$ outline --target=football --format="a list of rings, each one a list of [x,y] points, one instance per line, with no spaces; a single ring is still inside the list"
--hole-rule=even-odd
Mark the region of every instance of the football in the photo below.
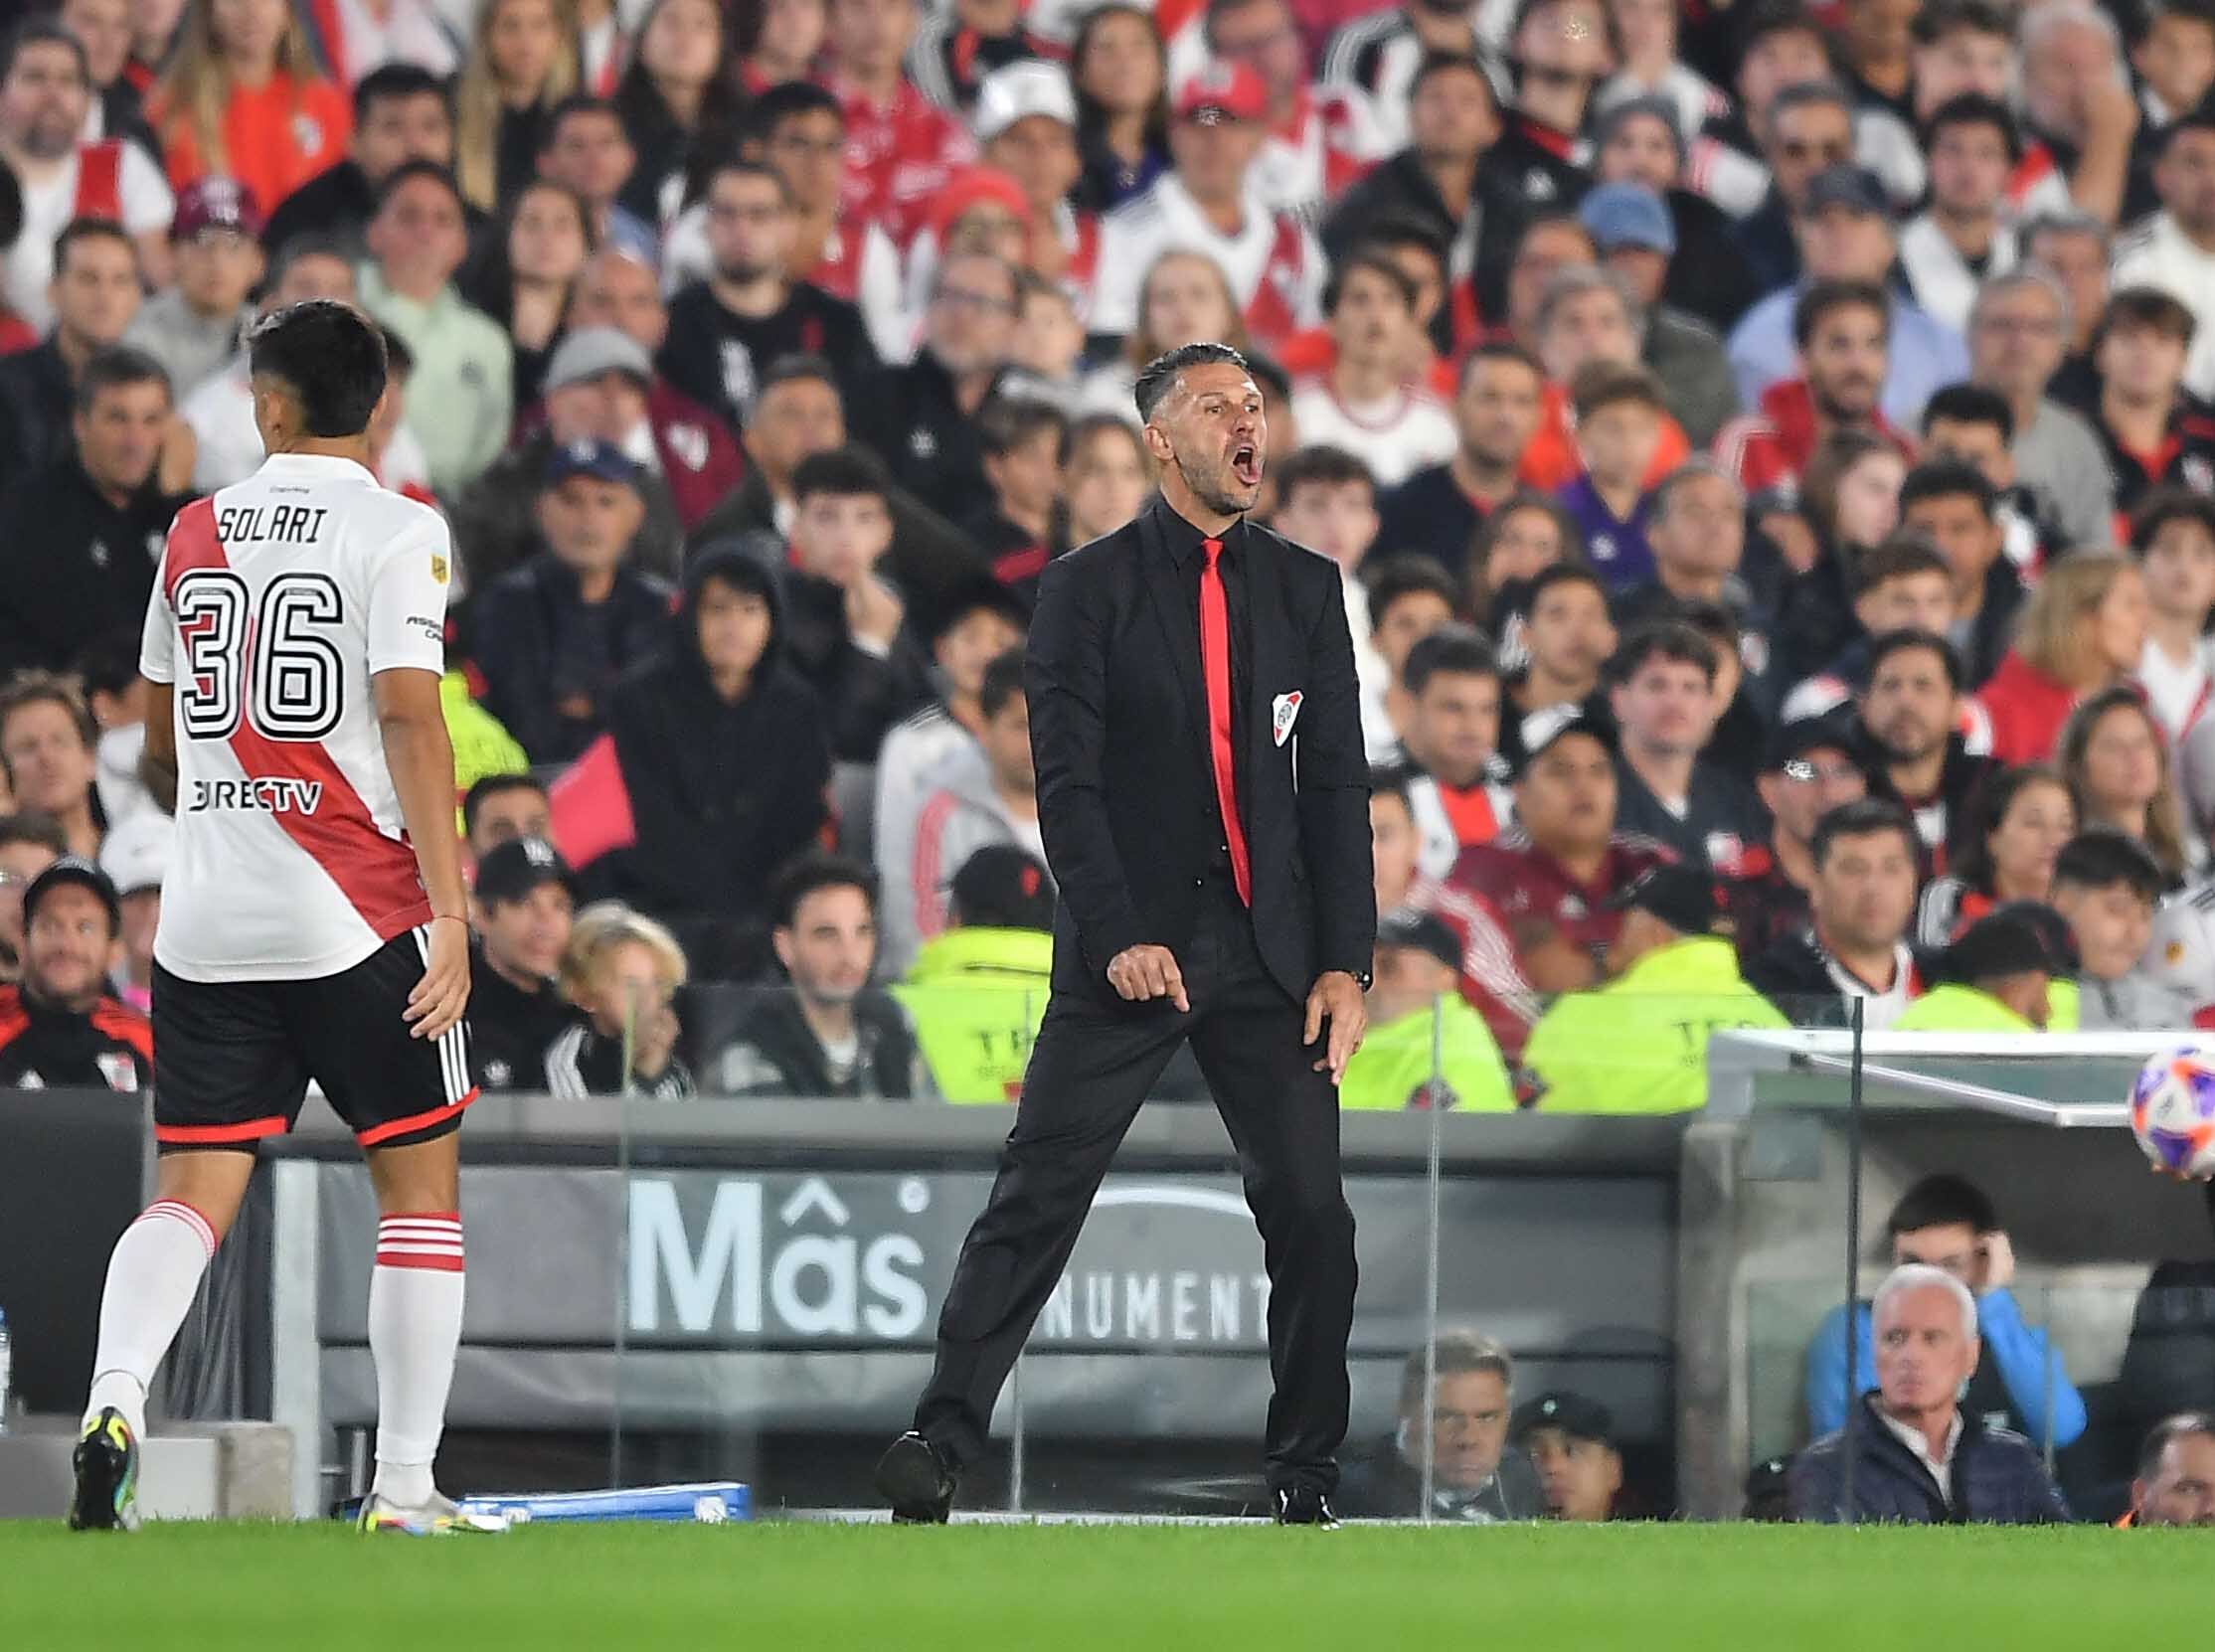
[[[2156,1055],[2145,1062],[2133,1085],[2130,1101],[2130,1123],[2141,1149],[2156,1168],[2201,1181],[2215,1175],[2215,1056],[2195,1049],[2177,1049]]]

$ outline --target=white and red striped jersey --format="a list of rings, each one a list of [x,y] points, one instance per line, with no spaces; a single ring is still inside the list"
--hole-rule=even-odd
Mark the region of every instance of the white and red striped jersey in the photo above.
[[[54,271],[54,243],[73,218],[89,217],[119,223],[133,238],[167,230],[174,216],[174,197],[160,166],[137,145],[118,137],[85,145],[41,182],[22,184],[23,228],[1,261],[7,306],[37,332],[45,333],[55,320],[49,290]]]
[[[1321,293],[1327,274],[1324,256],[1311,231],[1290,215],[1271,211],[1251,188],[1246,192],[1243,227],[1231,236],[1218,231],[1173,171],[1102,220],[1099,266],[1089,327],[1095,333],[1122,336],[1137,327],[1140,286],[1156,260],[1167,251],[1196,251],[1214,259],[1227,277],[1249,330],[1264,347],[1276,351],[1292,332],[1319,322]]]
[[[435,511],[380,487],[367,469],[343,457],[277,454],[245,481],[185,507],[171,527],[142,636],[141,673],[173,687],[178,760],[175,855],[155,939],[155,958],[176,976],[195,981],[317,979],[346,970],[430,914],[383,748],[370,678],[392,668],[443,672],[444,612],[452,560],[447,526]]]
[[[1295,215],[1308,224],[1319,224],[1328,205],[1387,153],[1365,93],[1352,86],[1322,86],[1300,91],[1290,120],[1268,135],[1249,177],[1254,189],[1272,209]]]

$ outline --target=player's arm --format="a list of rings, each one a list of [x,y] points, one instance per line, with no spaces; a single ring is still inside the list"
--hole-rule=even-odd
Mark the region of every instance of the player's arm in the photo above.
[[[178,763],[173,713],[173,686],[168,682],[146,681],[144,739],[137,769],[138,778],[162,812],[174,814],[177,803]]]
[[[425,669],[401,668],[376,672],[371,682],[387,763],[433,914],[427,967],[405,1012],[417,1038],[437,1038],[459,1021],[466,1004],[469,982],[465,889],[454,822],[455,783],[452,752],[439,694],[439,674]]]

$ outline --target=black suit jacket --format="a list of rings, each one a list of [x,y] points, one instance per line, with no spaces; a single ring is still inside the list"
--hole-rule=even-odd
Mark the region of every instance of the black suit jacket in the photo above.
[[[1028,640],[1025,680],[1042,835],[1059,891],[1053,976],[1056,989],[1112,999],[1104,971],[1115,954],[1136,943],[1186,948],[1218,842],[1196,617],[1184,602],[1162,530],[1169,507],[1157,500],[1126,527],[1046,565]],[[1241,551],[1247,632],[1241,648],[1247,686],[1235,784],[1253,872],[1253,921],[1260,954],[1271,975],[1296,1001],[1323,970],[1366,971],[1374,948],[1375,915],[1364,754],[1353,657],[1337,567],[1248,522]],[[1285,739],[1275,738],[1278,699],[1299,695]]]

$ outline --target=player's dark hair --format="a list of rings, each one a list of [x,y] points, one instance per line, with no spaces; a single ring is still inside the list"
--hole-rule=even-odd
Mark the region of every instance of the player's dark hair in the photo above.
[[[1795,346],[1804,351],[1825,319],[1834,311],[1847,308],[1865,308],[1876,313],[1888,340],[1891,328],[1890,304],[1884,289],[1876,282],[1848,280],[1819,280],[1808,285],[1794,301],[1792,312],[1792,335]]]
[[[1987,522],[1994,520],[1997,503],[1996,491],[1980,469],[1965,460],[1940,458],[1917,464],[1906,473],[1898,497],[1899,512],[1903,520],[1912,505],[1930,500],[1965,497],[1972,499]]]
[[[774,928],[791,928],[800,906],[812,895],[826,889],[853,888],[861,892],[874,914],[879,901],[879,881],[874,871],[856,859],[819,851],[809,851],[790,861],[777,871],[770,888],[770,913]]]
[[[1419,698],[1434,678],[1448,674],[1496,677],[1500,675],[1497,655],[1481,633],[1473,627],[1451,621],[1435,629],[1412,646],[1403,665],[1402,678],[1408,693]]]
[[[313,299],[283,307],[259,321],[247,336],[252,376],[282,382],[295,396],[306,432],[321,439],[356,436],[366,429],[387,386],[388,370],[382,330],[350,305],[328,299]]]
[[[1009,648],[988,662],[981,676],[978,697],[979,712],[988,721],[995,719],[1010,702],[1024,694],[1023,672],[1025,649],[1019,644]]]
[[[1949,639],[1935,632],[1914,627],[1903,627],[1882,633],[1873,639],[1869,647],[1867,669],[1869,682],[1873,682],[1882,664],[1895,654],[1916,650],[1927,650],[1937,655],[1955,693],[1959,694],[1964,686],[1963,668],[1958,651]]]
[[[1681,619],[1661,619],[1634,625],[1624,636],[1604,669],[1603,680],[1611,686],[1626,684],[1653,658],[1697,666],[1712,686],[1718,670],[1714,645],[1706,635]]]
[[[548,794],[544,783],[527,771],[511,771],[486,775],[473,782],[466,790],[461,805],[464,836],[472,835],[485,805],[493,798],[513,791],[531,791],[545,801]]]
[[[1890,535],[1876,547],[1856,558],[1851,580],[1851,596],[1856,600],[1890,580],[1919,575],[1934,574],[1951,578],[1950,565],[1925,537],[1911,532]]]
[[[1924,123],[1920,144],[1928,154],[1944,131],[1959,126],[1985,126],[1998,132],[2010,162],[2020,160],[2022,148],[2019,126],[2012,112],[2002,102],[1978,92],[1964,91],[1949,98],[1938,106]]]
[[[742,144],[753,143],[767,144],[780,124],[789,119],[809,113],[828,113],[845,126],[844,111],[836,96],[812,82],[792,81],[770,85],[754,98],[741,118],[737,134]]]
[[[1826,864],[1832,848],[1839,839],[1867,837],[1890,831],[1899,834],[1912,860],[1920,859],[1921,842],[1912,819],[1900,804],[1884,798],[1864,798],[1833,807],[1818,818],[1808,843],[1812,865],[1818,873]],[[1840,749],[1849,749],[1850,742],[1842,734],[1837,743]]]
[[[1132,398],[1142,422],[1150,421],[1151,415],[1182,373],[1196,366],[1223,363],[1251,372],[1251,366],[1246,356],[1231,346],[1215,342],[1193,342],[1161,354],[1145,365],[1137,377]]]
[[[89,413],[100,393],[107,390],[151,383],[159,384],[167,395],[173,389],[167,372],[160,362],[142,350],[120,345],[102,348],[91,356],[81,371],[74,392],[74,410],[80,413]]]
[[[2103,890],[2124,886],[2150,906],[2158,903],[2167,888],[2167,875],[2142,843],[2111,827],[2097,826],[2083,830],[2060,849],[2051,882],[2056,889],[2065,884],[2089,890]]]
[[[71,253],[79,245],[95,242],[110,242],[121,246],[129,254],[135,264],[138,260],[137,247],[123,227],[110,219],[94,217],[78,217],[71,220],[56,238],[53,247],[53,266],[57,277],[66,271]]]
[[[1943,387],[1935,393],[1925,407],[1921,422],[1922,433],[1928,438],[1934,423],[1942,420],[1955,423],[1991,425],[1998,429],[2003,443],[2011,443],[2014,435],[2014,417],[2008,403],[1998,392],[1984,386],[1963,382]]]
[[[2137,1480],[2150,1481],[2159,1471],[2161,1457],[2171,1443],[2194,1436],[2215,1437],[2215,1414],[2202,1409],[2174,1413],[2158,1421],[2147,1433],[2137,1455],[2135,1473]]]
[[[1991,1200],[1982,1190],[1962,1176],[1943,1172],[1926,1176],[1909,1187],[1894,1205],[1886,1221],[1887,1239],[1936,1227],[1963,1225],[1979,1237],[1999,1231],[1999,1220]]]
[[[2178,487],[2164,487],[2150,492],[2140,501],[2130,518],[2130,549],[2142,557],[2162,530],[2176,520],[2195,522],[2215,537],[2215,498],[2194,489]]]
[[[1369,608],[1373,627],[1381,627],[1392,606],[1407,596],[1422,593],[1434,594],[1445,602],[1449,613],[1458,609],[1462,594],[1453,579],[1434,558],[1421,552],[1403,552],[1365,559],[1360,573],[1369,595]]]
[[[1334,316],[1349,279],[1354,272],[1366,270],[1384,280],[1412,312],[1418,295],[1416,285],[1382,248],[1365,245],[1353,248],[1337,261],[1327,279],[1322,296],[1322,306],[1325,316]]]
[[[57,856],[68,854],[68,839],[59,822],[44,813],[27,810],[13,813],[0,814],[0,849],[19,846],[33,846],[47,849]]]
[[[388,175],[378,190],[376,212],[382,214],[400,190],[413,181],[428,179],[449,194],[465,219],[468,211],[467,203],[451,169],[427,159],[413,159],[403,163]]]
[[[1291,501],[1301,487],[1310,485],[1333,486],[1360,484],[1369,487],[1373,497],[1377,489],[1374,474],[1362,459],[1347,449],[1329,444],[1318,443],[1301,447],[1272,467],[1277,478],[1279,508]]]
[[[893,484],[888,470],[876,453],[852,443],[807,457],[794,467],[791,484],[795,503],[819,494],[843,497],[876,497],[889,502]]]
[[[417,64],[396,62],[383,65],[364,76],[355,85],[352,100],[354,125],[362,125],[375,105],[381,102],[396,102],[423,96],[436,97],[450,122],[452,118],[452,105],[446,83]]]
[[[983,455],[1001,458],[1044,433],[1053,432],[1058,453],[1067,433],[1070,419],[1062,408],[1038,396],[996,395],[987,400],[975,416],[974,425]]]
[[[96,745],[100,732],[77,683],[62,675],[41,669],[26,669],[16,673],[0,685],[0,730],[19,711],[30,706],[44,704],[56,706],[68,713],[87,751]]]
[[[84,44],[53,15],[41,15],[26,18],[9,31],[0,45],[0,82],[10,77],[20,55],[28,48],[44,45],[65,46],[76,59],[81,77],[89,86],[90,77],[88,58]]]

